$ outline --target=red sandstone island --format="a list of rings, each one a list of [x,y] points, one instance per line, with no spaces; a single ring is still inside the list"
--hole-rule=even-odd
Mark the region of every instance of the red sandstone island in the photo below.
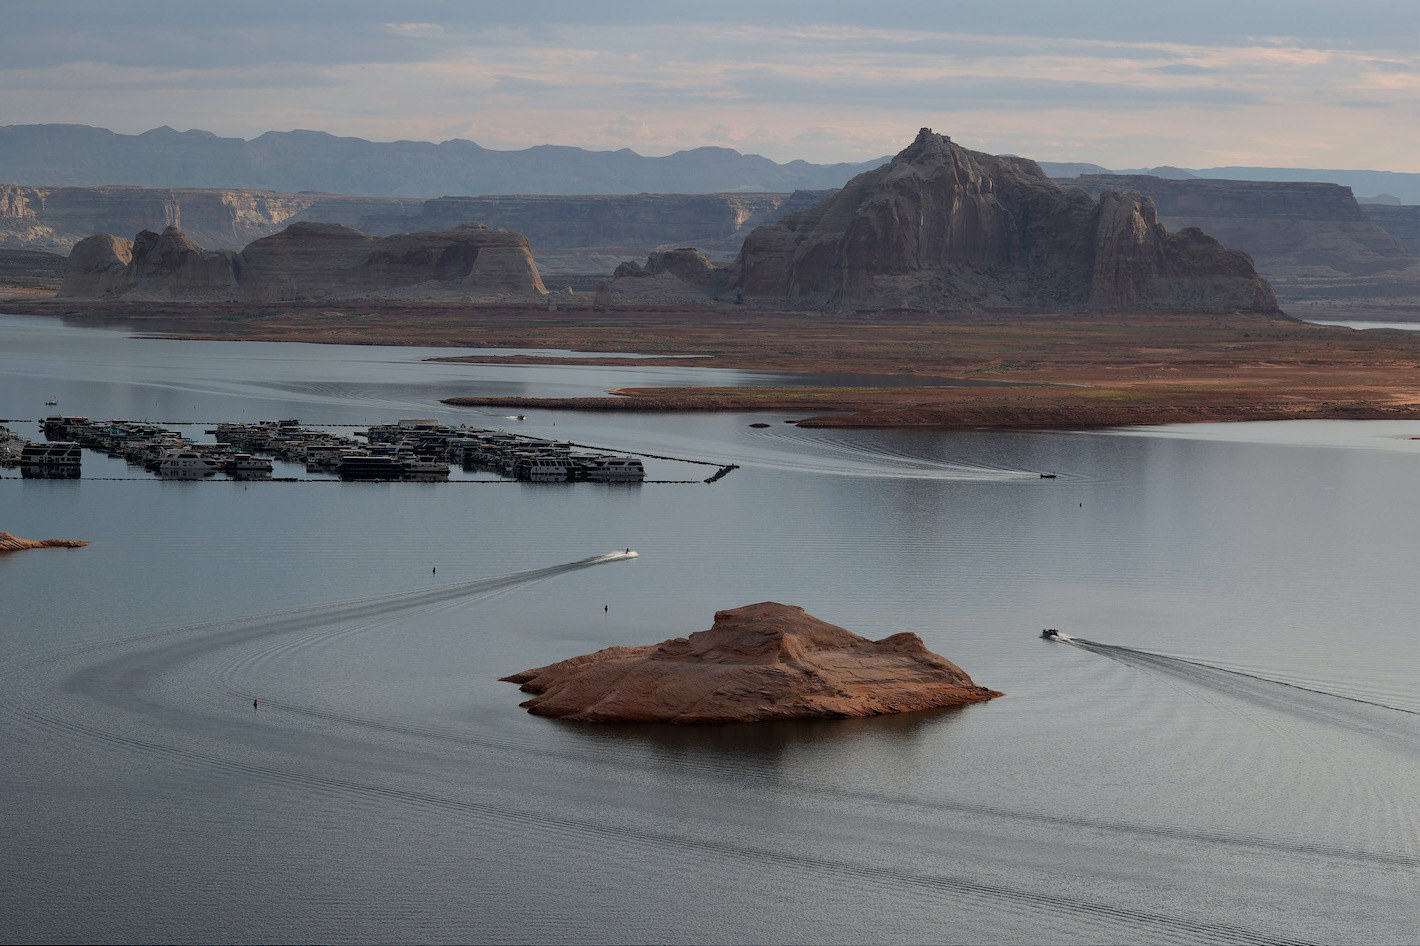
[[[521,704],[534,714],[581,721],[618,722],[723,723],[778,719],[858,717],[948,707],[991,699],[1002,694],[977,685],[961,668],[928,650],[915,633],[899,633],[875,642],[806,614],[803,609],[770,601],[717,612],[711,629],[658,644],[634,647],[616,646],[502,678],[537,696]]]

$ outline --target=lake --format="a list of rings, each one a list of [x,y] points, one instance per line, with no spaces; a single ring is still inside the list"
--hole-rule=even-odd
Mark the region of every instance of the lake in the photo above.
[[[529,410],[525,420],[437,403],[460,393],[574,396],[630,385],[779,383],[777,376],[694,367],[428,364],[457,350],[153,340],[36,317],[0,316],[0,416],[31,422],[49,412],[190,423],[294,417],[312,425],[381,423],[416,416],[741,467],[714,484],[383,484],[162,482],[88,451],[81,481],[0,479],[0,529],[30,538],[87,538],[89,547],[0,556],[0,826],[0,939],[72,941],[611,942],[1406,943],[1420,930],[1420,642],[1419,422],[1308,421],[1096,431],[869,431],[796,429],[781,415],[604,415]],[[955,710],[870,719],[684,728],[571,724],[530,716],[501,676],[614,644],[651,643],[710,627],[715,610],[777,600],[875,639],[907,630],[1005,697]],[[685,479],[686,464],[647,460],[652,478]],[[599,563],[587,559],[630,547],[639,559]],[[1047,625],[1079,639],[1057,644],[1038,637]]]

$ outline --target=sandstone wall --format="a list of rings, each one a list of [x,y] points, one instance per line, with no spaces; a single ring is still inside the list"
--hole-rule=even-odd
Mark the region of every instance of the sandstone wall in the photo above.
[[[471,223],[446,231],[414,233],[375,238],[340,224],[299,223],[249,244],[242,252],[203,249],[174,226],[159,233],[144,231],[131,241],[105,234],[84,239],[72,251],[60,296],[82,298],[272,302],[321,299],[398,298],[418,299],[533,299],[546,293],[526,240],[522,235]]]
[[[1349,188],[1337,184],[1214,180],[1173,180],[1144,175],[1089,175],[1055,182],[1064,187],[1080,187],[1094,197],[1109,189],[1138,191],[1155,203],[1159,220],[1172,230],[1195,226],[1226,244],[1249,252],[1260,272],[1268,277],[1366,275],[1408,267],[1414,259],[1400,240],[1380,227],[1356,202]]]

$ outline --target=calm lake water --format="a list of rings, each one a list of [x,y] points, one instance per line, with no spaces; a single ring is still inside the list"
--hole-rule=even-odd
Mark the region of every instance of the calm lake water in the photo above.
[[[50,412],[198,423],[284,417],[333,424],[429,417],[742,467],[713,485],[362,484],[108,481],[128,468],[88,451],[83,481],[0,480],[0,528],[27,537],[89,538],[90,547],[0,556],[0,938],[6,941],[1407,943],[1420,932],[1420,587],[1420,423],[1302,422],[1078,432],[891,432],[798,430],[777,415],[609,416],[530,411],[525,421],[439,405],[438,398],[472,392],[563,395],[637,384],[774,382],[774,377],[696,368],[445,365],[420,362],[440,350],[145,340],[40,318],[0,317],[0,416],[32,420]],[[709,627],[716,609],[777,599],[874,638],[908,630],[1006,697],[960,710],[864,720],[694,728],[578,726],[529,716],[500,676],[616,643],[650,643]],[[705,469],[648,460],[651,476],[704,475]],[[601,564],[587,559],[629,546],[640,558]],[[1091,643],[1040,641],[1047,625]]]

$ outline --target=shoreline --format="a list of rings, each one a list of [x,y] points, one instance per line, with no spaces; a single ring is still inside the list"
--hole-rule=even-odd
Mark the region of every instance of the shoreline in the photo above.
[[[702,367],[783,374],[783,386],[617,388],[603,397],[559,398],[463,397],[452,384],[444,405],[592,411],[777,413],[798,415],[791,422],[817,427],[1031,427],[1078,428],[1281,419],[1420,419],[1420,332],[1366,332],[1305,322],[1284,314],[1122,312],[925,314],[659,308],[614,309],[371,303],[270,305],[83,302],[31,297],[0,304],[18,315],[54,316],[72,324],[121,326],[145,337],[478,349],[553,349],[586,353],[587,357],[461,353],[427,359],[441,363],[536,364]]]

